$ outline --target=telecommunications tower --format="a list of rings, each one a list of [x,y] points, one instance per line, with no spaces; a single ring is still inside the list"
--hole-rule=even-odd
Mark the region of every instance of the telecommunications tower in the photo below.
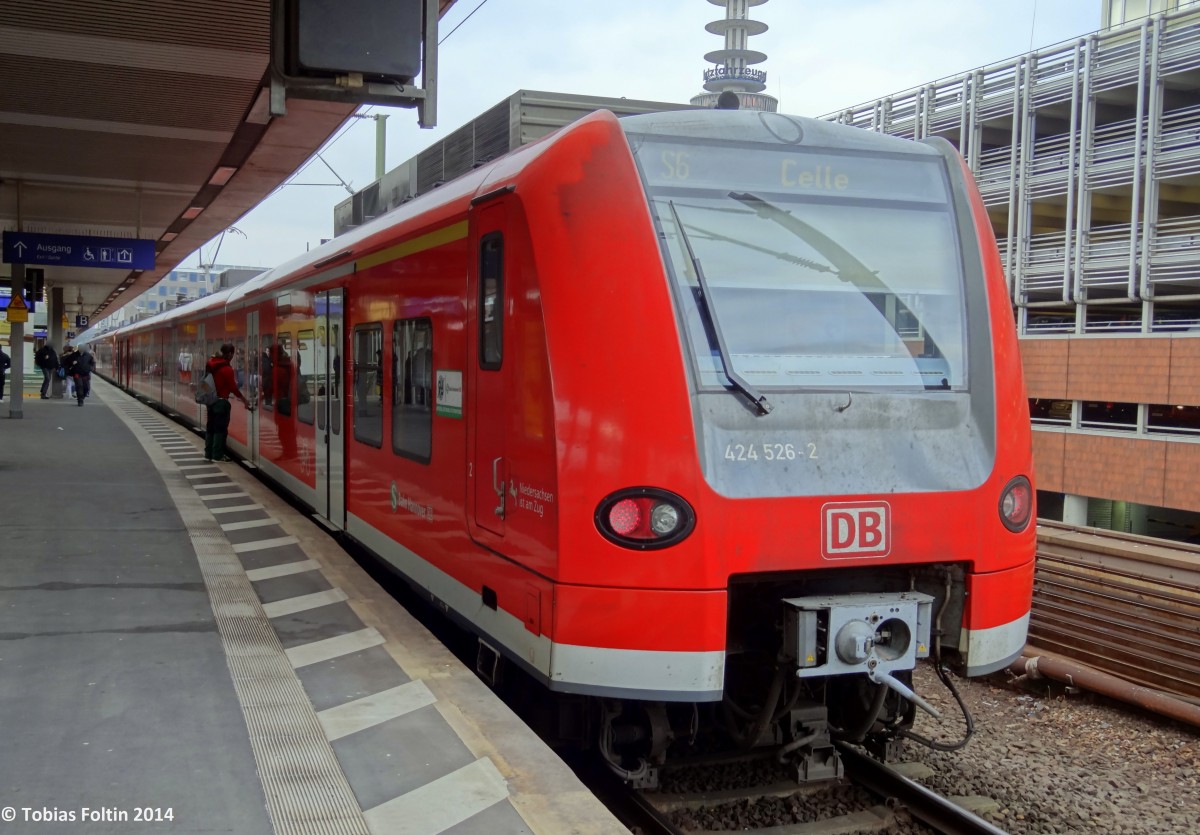
[[[769,0],[708,0],[711,4],[725,7],[725,18],[706,24],[706,31],[724,37],[724,48],[705,54],[705,60],[715,65],[704,72],[705,92],[691,98],[691,105],[699,107],[733,109],[736,103],[737,109],[774,112],[778,111],[778,100],[764,92],[766,88],[766,71],[751,69],[750,65],[762,63],[767,58],[766,54],[746,48],[750,36],[761,34],[769,29],[766,23],[748,18],[749,8],[765,4]]]

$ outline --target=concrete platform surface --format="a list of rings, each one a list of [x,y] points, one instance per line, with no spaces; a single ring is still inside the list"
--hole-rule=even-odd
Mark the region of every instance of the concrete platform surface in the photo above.
[[[25,398],[21,420],[0,406],[0,833],[374,833],[483,835],[626,832],[553,753],[317,526],[235,464],[203,461],[202,438],[100,380],[87,404]]]

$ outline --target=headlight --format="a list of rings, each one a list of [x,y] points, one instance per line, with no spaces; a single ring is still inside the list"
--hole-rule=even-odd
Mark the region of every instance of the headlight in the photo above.
[[[621,546],[641,550],[648,550],[666,547],[684,539],[694,527],[695,517],[691,508],[680,496],[658,488],[639,487],[621,490],[609,495],[598,505],[595,515],[595,522],[599,531],[608,539]]]
[[[1032,487],[1028,478],[1024,476],[1018,476],[1010,481],[1005,487],[1002,493],[999,505],[999,511],[1002,522],[1010,531],[1019,532],[1025,529],[1033,515],[1034,499]]]

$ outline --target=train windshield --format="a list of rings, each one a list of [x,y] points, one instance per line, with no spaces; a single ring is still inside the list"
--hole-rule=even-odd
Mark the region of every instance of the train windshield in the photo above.
[[[817,148],[746,146],[637,136],[632,143],[647,189],[703,386],[727,386],[744,381],[752,390],[775,388],[881,388],[962,389],[967,385],[961,255],[947,176],[940,155],[872,154]]]

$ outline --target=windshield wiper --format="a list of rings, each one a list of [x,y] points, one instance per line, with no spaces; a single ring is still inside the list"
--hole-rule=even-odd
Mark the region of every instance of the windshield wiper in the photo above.
[[[706,239],[725,242],[773,257],[777,259],[821,273],[833,273],[836,271],[831,267],[787,252],[753,244],[737,238],[721,234],[692,224],[691,229],[704,235]]]
[[[865,294],[871,292],[877,293],[894,300],[898,306],[911,313],[908,307],[879,276],[839,243],[815,227],[801,220],[785,210],[752,193],[729,192],[728,196],[752,209],[758,216],[772,221],[803,240],[833,265],[832,273],[841,281],[850,283]],[[933,338],[927,334],[928,343],[937,357],[945,356]],[[936,384],[925,384],[925,389],[950,389],[948,382],[944,380]]]
[[[850,252],[826,234],[775,205],[751,193],[730,192],[727,196],[744,204],[753,210],[761,217],[771,220],[801,238],[833,265],[833,272],[839,280],[851,283],[860,289],[868,288],[875,291],[893,295],[884,282],[879,279],[876,271],[871,270]]]
[[[760,417],[771,412],[773,408],[756,388],[744,379],[734,370],[715,310],[710,299],[709,287],[700,262],[694,251],[690,240],[673,201],[667,201],[672,213],[688,256],[696,273],[699,286],[698,301],[712,328],[724,375],[731,385],[749,401]]]

